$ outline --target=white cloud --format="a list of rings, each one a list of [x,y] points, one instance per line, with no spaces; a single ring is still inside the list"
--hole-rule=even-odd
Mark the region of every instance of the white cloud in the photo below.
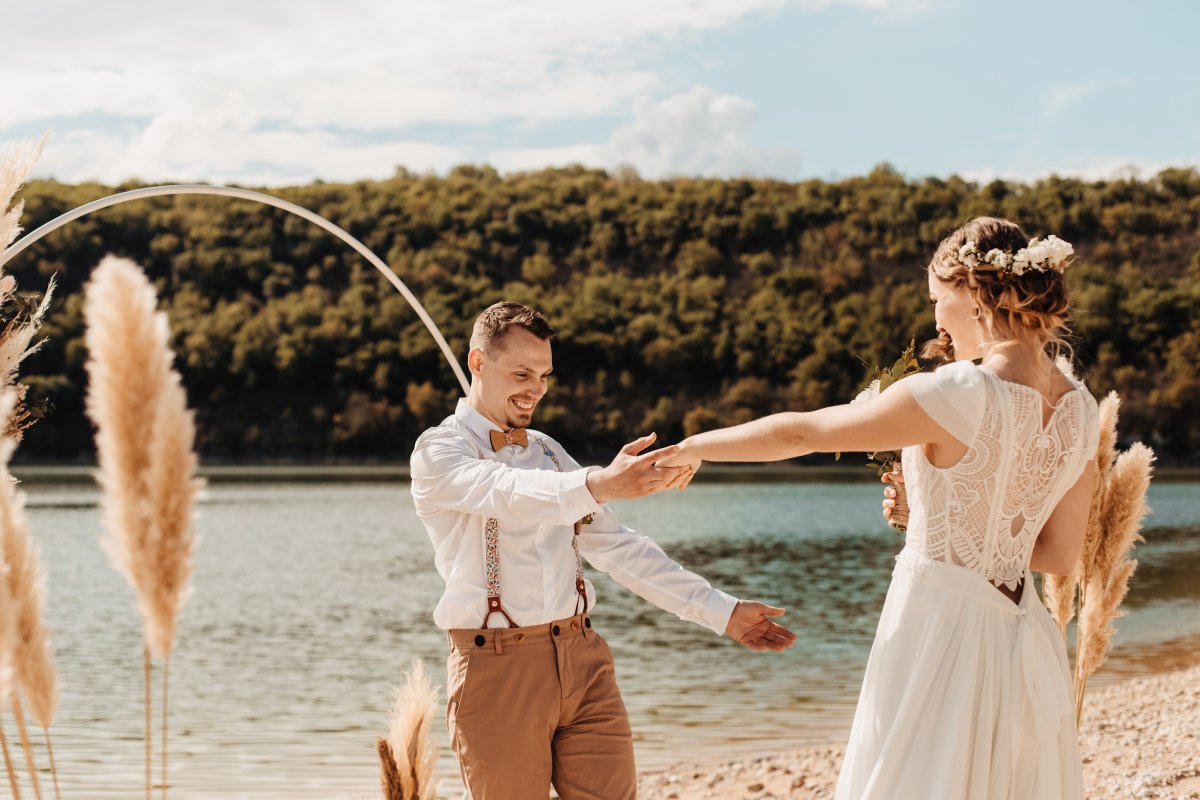
[[[753,147],[745,140],[757,113],[754,104],[738,96],[718,94],[708,87],[698,86],[657,102],[641,99],[635,105],[635,120],[616,129],[606,143],[576,145],[555,148],[497,151],[493,163],[503,170],[535,169],[542,166],[578,163],[609,167],[629,163],[647,178],[680,175],[794,174],[799,168],[798,152],[770,152]]]
[[[456,160],[486,160],[491,156],[443,141],[417,141],[419,126],[456,126],[477,131],[496,124],[534,125],[556,121],[627,117],[640,98],[661,97],[676,88],[658,72],[655,60],[687,38],[792,6],[813,10],[840,3],[880,14],[927,8],[929,0],[613,0],[603,3],[564,3],[554,0],[499,3],[494,0],[256,0],[212,0],[204,4],[127,0],[99,3],[46,0],[5,9],[7,40],[0,76],[6,91],[1,131],[55,121],[59,129],[37,172],[67,180],[200,178],[275,184],[314,178],[341,179],[388,174],[398,161],[414,169],[442,169]],[[626,147],[650,170],[707,171],[754,161],[743,140],[750,112],[735,99],[709,98],[708,108],[673,108],[699,102],[676,98],[635,108],[636,122],[614,134],[607,147]],[[690,113],[711,127],[694,135],[674,128]]]
[[[1128,79],[1096,81],[1074,84],[1064,84],[1051,87],[1045,94],[1043,100],[1044,113],[1047,117],[1054,116],[1066,109],[1103,90],[1114,87],[1131,85],[1132,81]]]
[[[1140,177],[1144,179],[1170,167],[1200,166],[1199,162],[1186,160],[1167,162],[1117,156],[1098,156],[1068,159],[1054,167],[1014,168],[1001,168],[990,166],[967,170],[958,173],[965,179],[983,184],[998,179],[1031,183],[1054,175],[1076,177],[1091,181],[1118,179],[1128,177]]]

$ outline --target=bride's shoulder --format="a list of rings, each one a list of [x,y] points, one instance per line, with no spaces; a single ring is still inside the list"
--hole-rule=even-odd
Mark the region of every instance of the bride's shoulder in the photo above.
[[[986,392],[986,379],[979,367],[969,361],[959,361],[939,366],[935,371],[916,374],[904,379],[902,383],[907,384],[910,390],[920,400],[929,395],[934,394],[949,399],[970,404],[972,399],[982,402]]]
[[[957,361],[937,367],[930,375],[934,382],[949,387],[955,387],[967,391],[979,391],[983,389],[986,379],[984,370],[978,365],[971,361]]]
[[[1076,376],[1074,370],[1074,366],[1071,361],[1060,355],[1056,360],[1055,364],[1058,369],[1063,375],[1075,388],[1083,398],[1086,406],[1094,412],[1098,411],[1098,403],[1091,391],[1086,384],[1086,382]]]

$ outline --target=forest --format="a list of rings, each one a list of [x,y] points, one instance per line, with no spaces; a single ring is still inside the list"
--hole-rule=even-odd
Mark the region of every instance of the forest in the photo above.
[[[585,459],[606,460],[619,445],[653,429],[664,440],[782,410],[807,410],[852,399],[875,364],[890,364],[914,336],[919,343],[935,335],[923,269],[941,237],[975,215],[999,215],[1018,221],[1030,236],[1057,235],[1075,245],[1077,260],[1070,270],[1076,371],[1098,398],[1113,389],[1122,395],[1121,440],[1142,440],[1156,448],[1162,464],[1193,465],[1200,461],[1200,176],[1190,168],[1098,181],[1053,176],[1033,183],[907,177],[882,164],[866,175],[837,181],[685,178],[647,181],[630,169],[563,168],[504,175],[487,166],[460,166],[442,177],[398,170],[387,180],[268,189],[339,224],[385,260],[420,298],[462,361],[474,315],[499,298],[535,304],[557,328],[554,379],[534,422]],[[83,292],[91,269],[109,252],[131,258],[147,271],[169,316],[177,362],[198,420],[198,445],[209,462],[404,461],[420,431],[450,414],[461,391],[435,343],[403,298],[361,256],[314,225],[276,209],[245,201],[190,196],[138,201],[91,214],[46,237],[6,265],[24,293],[38,293],[57,280],[41,350],[23,362],[21,380],[45,418],[27,432],[20,453],[25,462],[90,461],[91,429],[84,412]],[[23,188],[26,231],[86,202],[140,185],[68,185],[42,179]]]

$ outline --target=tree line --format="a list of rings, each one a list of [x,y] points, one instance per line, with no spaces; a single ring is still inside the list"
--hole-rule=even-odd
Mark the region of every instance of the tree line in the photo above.
[[[632,171],[570,167],[503,176],[487,166],[462,166],[441,177],[398,170],[390,179],[270,190],[343,226],[388,262],[422,301],[462,361],[477,311],[502,298],[538,306],[559,330],[552,387],[535,423],[584,456],[603,458],[624,442],[653,429],[664,440],[782,410],[807,410],[853,398],[872,365],[892,362],[912,337],[922,342],[934,334],[923,269],[941,237],[975,215],[1011,217],[1031,235],[1056,234],[1074,244],[1078,260],[1070,271],[1077,370],[1097,397],[1114,388],[1122,395],[1121,436],[1151,443],[1166,463],[1195,463],[1200,455],[1200,175],[1192,168],[1100,181],[1053,177],[1029,184],[997,180],[982,185],[956,177],[909,179],[883,164],[864,176],[840,180],[696,179],[643,180]],[[48,406],[46,418],[28,431],[20,452],[25,460],[89,459],[92,431],[84,414],[83,290],[91,269],[109,252],[143,265],[169,313],[178,365],[198,416],[198,445],[213,460],[404,459],[420,431],[451,413],[460,388],[431,337],[400,295],[357,254],[315,226],[282,211],[246,201],[187,196],[137,201],[92,214],[43,239],[7,265],[24,292],[42,291],[53,275],[59,284],[44,330],[46,343],[22,368],[30,403]],[[84,203],[140,184],[113,186],[33,181],[22,192],[27,230]]]

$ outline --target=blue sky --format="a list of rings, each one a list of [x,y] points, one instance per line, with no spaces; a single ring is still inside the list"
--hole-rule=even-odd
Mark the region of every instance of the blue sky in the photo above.
[[[114,0],[102,4],[46,0],[2,12],[11,47],[0,68],[8,96],[0,116],[0,142],[55,130],[36,174],[67,180],[202,180],[266,185],[390,176],[396,166],[443,173],[458,163],[489,163],[506,172],[576,162],[608,167],[629,163],[647,177],[700,174],[838,178],[862,173],[884,160],[909,176],[961,174],[981,181],[996,176],[1031,180],[1053,172],[1091,177],[1200,164],[1200,4],[1189,2],[985,2],[940,0],[608,0],[602,4],[543,0],[210,0],[206,5]]]

